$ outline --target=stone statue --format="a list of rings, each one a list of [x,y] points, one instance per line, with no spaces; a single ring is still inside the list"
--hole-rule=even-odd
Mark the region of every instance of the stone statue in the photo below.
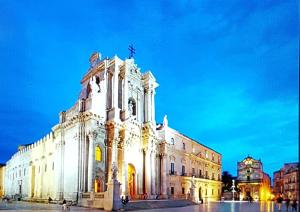
[[[130,117],[132,114],[133,116],[133,105],[132,100],[130,100],[128,105],[128,109]]]
[[[168,126],[168,122],[167,115],[165,115],[163,121],[163,126]]]
[[[112,179],[115,180],[117,179],[117,175],[118,169],[115,162],[113,162],[112,165],[112,170],[111,168],[112,174]]]
[[[195,185],[195,178],[196,177],[192,176],[191,185],[192,189],[193,188],[197,187]]]

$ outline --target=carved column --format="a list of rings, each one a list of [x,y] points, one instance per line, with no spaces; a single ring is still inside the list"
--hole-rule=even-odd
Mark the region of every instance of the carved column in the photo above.
[[[155,159],[156,154],[154,150],[152,150],[151,153],[151,194],[154,195],[156,194],[155,183],[155,178],[157,174],[156,169],[155,170],[156,164],[154,163],[156,163]]]
[[[123,165],[124,155],[124,147],[123,142],[120,137],[118,144],[117,145],[117,154],[118,154],[117,158],[118,174],[118,181],[121,182],[122,182]]]
[[[118,135],[118,130],[114,125],[110,125],[109,127],[108,144],[108,156],[107,154],[108,162],[107,166],[108,168],[108,183],[112,178],[112,172],[111,174],[112,163],[115,162],[117,166],[118,164],[118,148],[117,148],[119,140]]]
[[[128,81],[126,73],[124,75],[124,82],[123,97],[123,109],[125,112],[125,119],[127,119],[128,115],[128,111],[127,113],[128,109]]]
[[[145,88],[145,92],[144,96],[145,100],[145,122],[151,121],[150,120],[150,106],[149,108],[150,103],[150,99],[149,90],[148,88]]]
[[[122,137],[121,137],[123,145],[122,151],[122,155],[121,166],[122,167],[121,172],[119,172],[121,175],[121,181],[120,181],[122,184],[122,195],[128,196],[128,165],[126,156],[125,152],[128,147],[127,140],[128,142],[129,137],[128,133],[126,131],[122,132],[124,133]]]
[[[145,186],[145,194],[146,192],[148,196],[148,198],[151,193],[151,153],[149,149],[146,148],[144,149],[145,153],[145,184],[144,182]]]
[[[107,137],[107,156],[106,154],[107,160],[107,182],[111,182],[110,181],[112,177],[111,173],[112,163],[113,144],[113,128],[110,126],[108,126],[107,131],[108,136]]]
[[[155,98],[155,93],[154,88],[151,93],[152,101],[151,100],[152,106],[151,104],[152,114],[152,121],[155,122],[155,100],[154,96]]]
[[[120,111],[118,107],[118,94],[119,78],[119,70],[118,63],[117,65],[115,61],[115,63],[113,77],[113,91],[112,106],[114,109],[114,116],[117,120],[118,119],[120,114],[119,111]]]
[[[167,158],[167,155],[165,154],[161,154],[161,186],[162,196],[165,197],[166,197],[167,193],[167,160],[166,162]]]
[[[94,191],[94,169],[95,157],[94,142],[95,144],[94,140],[96,137],[97,136],[91,134],[87,137],[89,137],[89,147],[88,164],[88,191],[90,192]]]

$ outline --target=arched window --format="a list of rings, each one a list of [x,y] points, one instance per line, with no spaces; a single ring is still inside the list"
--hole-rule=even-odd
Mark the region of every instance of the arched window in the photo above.
[[[171,138],[171,144],[174,145],[174,138]]]
[[[97,161],[101,161],[102,159],[102,154],[101,149],[98,145],[95,150],[95,160]]]
[[[91,90],[91,86],[89,82],[86,89],[86,98],[88,98],[90,94],[92,89]]]

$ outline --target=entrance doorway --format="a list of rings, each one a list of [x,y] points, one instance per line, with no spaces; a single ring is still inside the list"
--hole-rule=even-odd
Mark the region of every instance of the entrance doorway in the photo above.
[[[128,192],[132,200],[133,198],[134,200],[136,193],[136,172],[135,168],[132,164],[128,164]]]
[[[199,201],[201,201],[202,197],[201,187],[200,186],[198,191]]]

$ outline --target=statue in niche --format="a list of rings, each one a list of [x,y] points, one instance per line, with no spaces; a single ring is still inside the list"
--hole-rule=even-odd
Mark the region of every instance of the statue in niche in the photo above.
[[[133,115],[133,104],[131,99],[128,104],[128,109],[130,117],[131,116]]]

